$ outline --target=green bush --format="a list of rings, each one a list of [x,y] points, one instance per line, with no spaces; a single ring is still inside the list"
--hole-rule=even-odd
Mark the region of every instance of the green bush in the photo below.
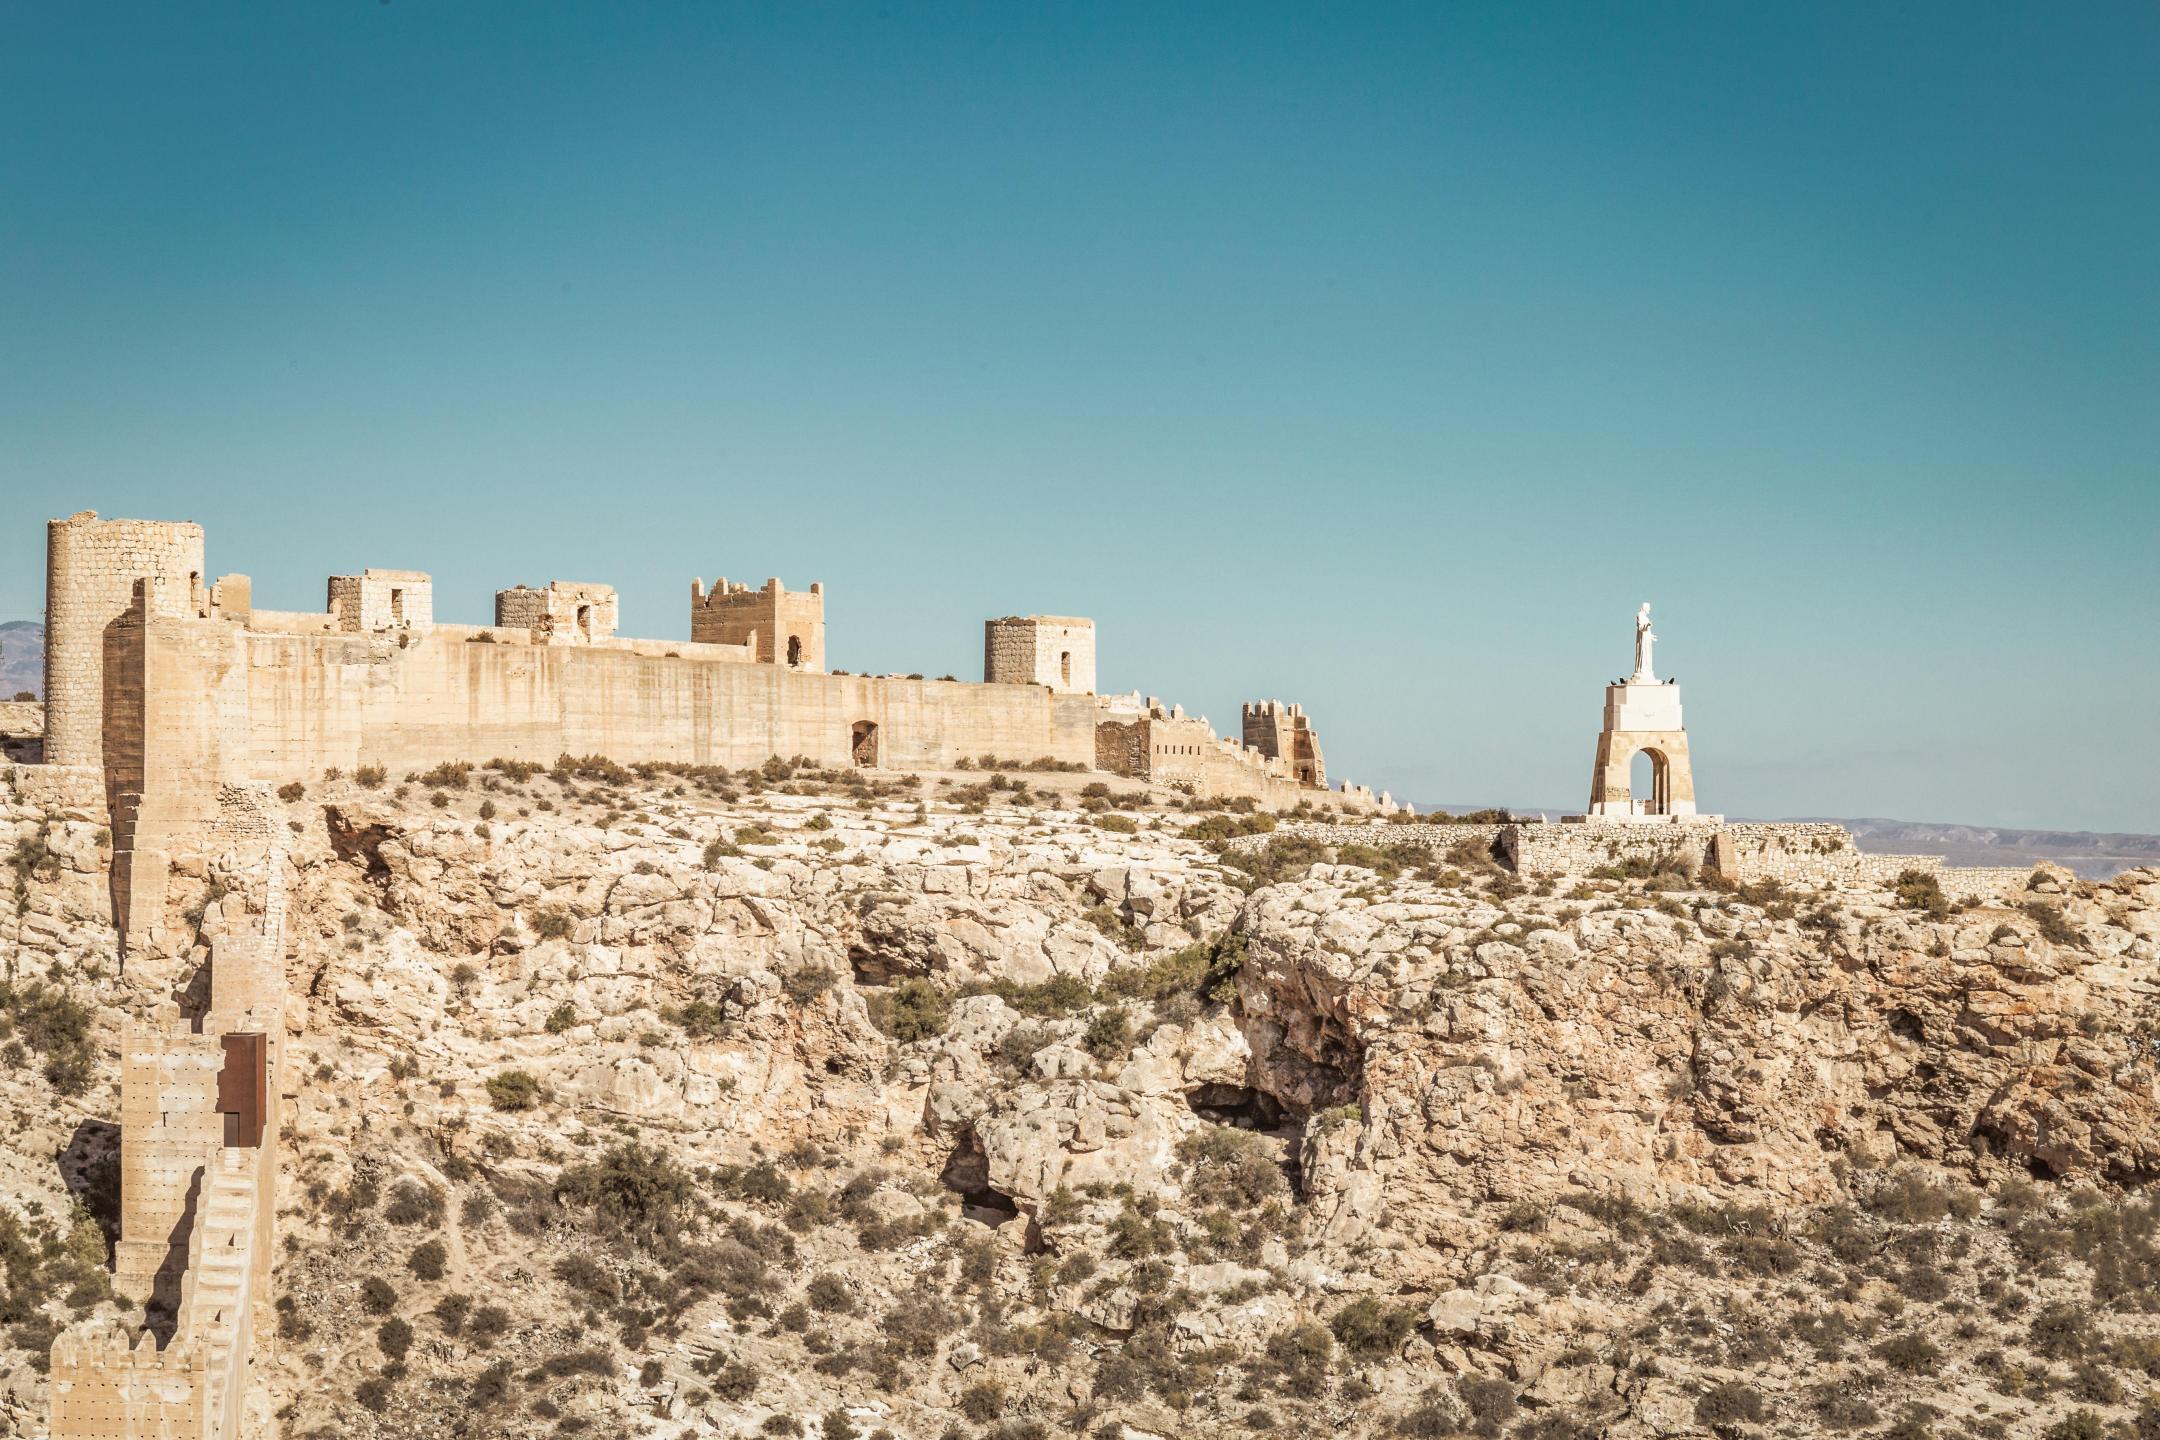
[[[91,1042],[95,1008],[57,985],[39,981],[21,987],[0,983],[0,1040],[14,1038],[45,1059],[41,1072],[58,1093],[69,1096],[85,1093],[96,1070],[96,1056]]]
[[[2052,1359],[2067,1359],[2084,1353],[2089,1336],[2089,1322],[2082,1308],[2072,1304],[2062,1303],[2048,1306],[2035,1315],[2029,1326],[2029,1344],[2036,1353]]]
[[[1761,1423],[1764,1417],[1764,1408],[1760,1394],[1754,1387],[1740,1381],[1729,1381],[1714,1385],[1698,1397],[1694,1411],[1697,1422],[1716,1430],[1724,1430],[1736,1425]]]
[[[830,968],[814,965],[805,965],[790,972],[782,978],[782,987],[789,999],[799,1006],[811,1004],[832,989],[839,978]]]
[[[445,1273],[447,1250],[441,1241],[431,1239],[416,1247],[408,1258],[408,1268],[419,1279],[430,1282],[440,1280]]]
[[[1257,886],[1294,881],[1303,878],[1314,865],[1327,859],[1326,847],[1314,840],[1301,837],[1276,837],[1258,850],[1229,851],[1224,854],[1224,864],[1242,873],[1249,885]]]
[[[397,1186],[383,1212],[386,1219],[394,1224],[440,1226],[446,1207],[445,1197],[439,1189],[418,1180],[406,1180]]]
[[[538,1080],[529,1073],[521,1070],[509,1070],[493,1075],[486,1083],[486,1089],[492,1106],[498,1111],[515,1112],[532,1109],[542,1099],[542,1088]]]
[[[1915,1333],[1905,1333],[1876,1344],[1871,1353],[1893,1369],[1909,1374],[1934,1374],[1941,1364],[1942,1356],[1940,1349],[1923,1336]]]
[[[374,1314],[387,1314],[395,1308],[398,1299],[396,1289],[386,1280],[379,1276],[371,1275],[363,1280],[361,1288],[361,1303],[363,1308]]]
[[[414,1331],[409,1323],[398,1316],[386,1320],[378,1327],[377,1334],[378,1345],[383,1354],[393,1360],[402,1359],[410,1348]]]
[[[665,1155],[634,1142],[610,1150],[599,1160],[565,1167],[556,1181],[555,1196],[565,1204],[590,1210],[605,1227],[648,1247],[682,1229],[694,1207],[696,1188],[690,1176]]]
[[[1329,1331],[1318,1323],[1308,1321],[1294,1324],[1272,1335],[1265,1346],[1266,1361],[1284,1393],[1304,1398],[1316,1397],[1325,1391],[1334,1350],[1334,1340]]]
[[[1388,1304],[1373,1296],[1361,1296],[1342,1308],[1329,1322],[1331,1331],[1344,1350],[1357,1359],[1371,1361],[1387,1358],[1397,1352],[1418,1323],[1419,1312],[1412,1307]]]
[[[874,1025],[904,1045],[944,1034],[950,1019],[951,999],[927,978],[903,977],[890,986],[866,991],[867,1009]]]
[[[1901,908],[1922,912],[1933,918],[1946,918],[1951,912],[1951,904],[1941,888],[1939,877],[1931,871],[1908,869],[1901,872],[1893,883],[1895,902]]]
[[[542,907],[530,915],[529,922],[536,936],[543,940],[563,939],[569,936],[573,928],[573,918],[567,910],[559,906]]]
[[[473,1312],[465,1333],[481,1348],[489,1348],[510,1330],[510,1314],[504,1307],[494,1304],[480,1306]]]
[[[545,1029],[550,1034],[561,1034],[574,1027],[577,1022],[577,1014],[573,1005],[567,1000],[557,1005],[550,1013],[545,1022]]]
[[[1103,982],[1100,993],[1108,999],[1142,999],[1157,1004],[1176,995],[1187,994],[1212,1001],[1227,1001],[1235,994],[1234,977],[1245,961],[1246,951],[1243,936],[1227,934],[1182,948],[1147,964],[1114,970]]]
[[[1130,1018],[1122,1008],[1114,1006],[1098,1012],[1090,1018],[1083,1035],[1082,1046],[1097,1059],[1106,1061],[1127,1056],[1131,1053],[1134,1037]]]

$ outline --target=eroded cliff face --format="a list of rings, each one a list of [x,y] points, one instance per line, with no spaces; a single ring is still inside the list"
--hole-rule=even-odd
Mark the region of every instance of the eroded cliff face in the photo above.
[[[1817,1206],[1843,1198],[1855,1170],[1920,1159],[1983,1184],[2012,1172],[2140,1185],[2160,1173],[2153,1086],[2160,1007],[2151,955],[2160,881],[2143,871],[2094,887],[2044,869],[2025,909],[1977,908],[1933,920],[1878,893],[1814,898],[1698,892],[1663,895],[1659,908],[1617,908],[1601,893],[1578,901],[1394,892],[1372,900],[1369,871],[1322,869],[1304,883],[1261,891],[1239,917],[1250,955],[1239,977],[1240,1017],[1255,1051],[1254,1085],[1308,1111],[1356,1098],[1359,1112],[1315,1135],[1309,1166],[1329,1189],[1314,1218],[1336,1233],[1379,1234],[1407,1249],[1475,1243],[1491,1206],[1591,1190],[1651,1206],[1710,1200]]]
[[[1120,798],[954,784],[879,791],[852,777],[601,772],[552,776],[481,770],[373,790],[333,781],[289,799],[293,1098],[286,1107],[279,1334],[266,1345],[261,1387],[288,1435],[782,1434],[1021,1437],[1046,1434],[1839,1434],[1912,1420],[1906,1434],[2037,1434],[2081,1407],[2128,1424],[2160,1369],[2148,1181],[2159,1164],[2160,872],[2092,886],[2046,870],[2019,903],[1927,914],[1884,894],[1792,895],[1611,879],[1535,894],[1502,873],[1338,864],[1244,874],[1182,832],[1200,817]],[[4,1147],[18,1229],[56,1253],[9,1269],[5,1433],[41,1433],[36,1321],[98,1306],[69,1189],[95,1200],[109,1138],[118,1016],[194,986],[199,949],[116,969],[97,927],[99,844],[89,828],[24,878],[10,1014],[32,974],[95,1006],[89,1088],[62,1095],[27,1039],[3,1083],[20,1125]],[[171,905],[200,911],[218,872],[183,860]],[[21,802],[4,817],[20,838],[46,822]]]

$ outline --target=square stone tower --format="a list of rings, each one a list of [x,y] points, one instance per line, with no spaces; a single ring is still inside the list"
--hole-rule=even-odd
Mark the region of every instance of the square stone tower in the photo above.
[[[1290,763],[1300,784],[1325,789],[1327,784],[1324,759],[1315,731],[1300,705],[1271,700],[1262,702],[1248,702],[1242,706],[1242,744],[1266,757]]]
[[[1029,615],[986,620],[984,678],[986,683],[1040,684],[1060,693],[1093,694],[1096,687],[1096,645],[1094,621],[1080,617]]]
[[[432,579],[426,572],[367,568],[358,576],[331,576],[328,581],[327,607],[341,631],[365,633],[429,628],[432,624]]]
[[[692,580],[692,642],[734,645],[755,642],[758,662],[823,673],[826,663],[822,584],[814,581],[807,593],[787,591],[778,578],[770,578],[762,589],[754,591],[719,577],[708,595],[697,578]]]
[[[495,627],[507,629],[522,629],[537,632],[535,639],[550,644],[581,644],[612,638],[618,622],[617,592],[609,585],[557,580],[542,589],[519,586],[497,592],[495,599]]]

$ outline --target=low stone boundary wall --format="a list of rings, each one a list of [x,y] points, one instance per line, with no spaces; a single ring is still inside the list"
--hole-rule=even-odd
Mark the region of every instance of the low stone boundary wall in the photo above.
[[[27,810],[57,815],[67,819],[104,823],[108,809],[104,775],[100,767],[32,764],[8,764],[0,767],[0,800]]]
[[[0,736],[25,737],[42,735],[44,724],[44,707],[43,702],[0,700]]]
[[[1502,830],[1499,841],[1511,867],[1525,877],[1582,876],[1600,867],[1641,860],[1662,868],[1693,871],[1702,865],[1719,827],[1714,825],[1542,824],[1509,826]]]
[[[1952,900],[1975,899],[1983,901],[2020,898],[2025,894],[2035,867],[2016,868],[2002,867],[1950,867],[1939,871],[1939,880],[1943,890]]]
[[[1256,851],[1278,838],[1307,839],[1331,846],[1361,844],[1377,848],[1414,847],[1443,852],[1468,839],[1483,848],[1497,844],[1506,863],[1526,878],[1582,877],[1597,869],[1635,861],[1690,872],[1706,866],[1733,881],[1773,880],[1794,886],[1855,885],[1887,889],[1907,870],[1933,874],[1950,899],[1996,900],[2021,894],[2030,875],[2028,868],[1946,868],[1943,856],[1863,853],[1844,826],[1823,822],[1708,824],[1547,823],[1537,822],[1446,824],[1290,822],[1267,834],[1239,837],[1228,844],[1231,851]]]
[[[1361,844],[1381,848],[1408,846],[1445,852],[1467,839],[1489,847],[1505,827],[1490,823],[1437,824],[1329,822],[1301,821],[1283,823],[1269,833],[1234,838],[1225,848],[1237,851],[1262,850],[1271,840],[1292,838],[1312,840],[1330,846]]]

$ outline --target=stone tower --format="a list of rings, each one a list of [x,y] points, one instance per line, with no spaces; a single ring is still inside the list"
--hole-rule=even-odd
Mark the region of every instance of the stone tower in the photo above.
[[[691,634],[692,642],[734,645],[755,642],[757,662],[822,673],[825,668],[825,627],[822,583],[813,582],[807,594],[787,591],[778,578],[770,578],[760,591],[718,577],[709,595],[697,578],[692,581]]]
[[[1607,686],[1603,721],[1594,766],[1588,816],[1613,820],[1674,821],[1697,816],[1688,745],[1676,681],[1658,681],[1652,670],[1652,633],[1646,603],[1638,613],[1636,624],[1636,667],[1631,677]],[[1649,754],[1652,766],[1650,795],[1632,795],[1631,763],[1637,752]]]
[[[46,615],[44,760],[50,764],[101,766],[105,713],[104,655],[108,628],[132,605],[138,582],[143,582],[150,615],[198,614],[203,604],[204,536],[198,523],[100,519],[93,510],[48,523],[48,574]]]
[[[986,621],[984,679],[986,683],[1041,684],[1058,693],[1092,694],[1096,687],[1096,640],[1093,620],[1080,617],[1031,615],[1005,617]]]
[[[1315,731],[1300,704],[1271,700],[1262,702],[1246,702],[1242,707],[1241,739],[1244,746],[1265,756],[1289,762],[1300,784],[1323,789],[1327,786],[1324,758]]]

